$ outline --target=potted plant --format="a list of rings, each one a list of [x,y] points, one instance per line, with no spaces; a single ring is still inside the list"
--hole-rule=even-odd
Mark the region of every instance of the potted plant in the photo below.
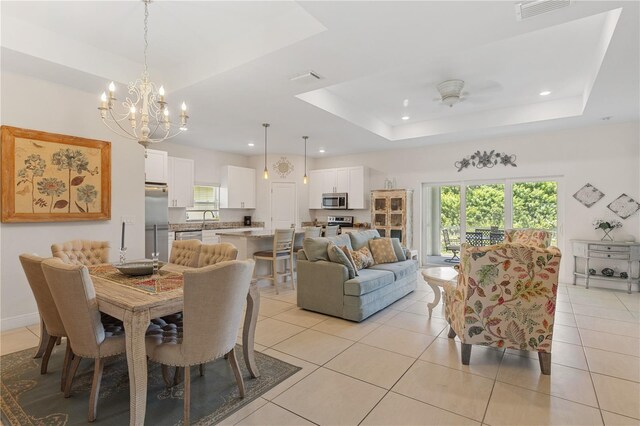
[[[622,227],[622,223],[616,220],[609,220],[599,219],[594,221],[593,225],[594,225],[596,230],[600,229],[604,232],[604,236],[600,240],[606,240],[613,241],[613,237],[609,233],[614,229]]]

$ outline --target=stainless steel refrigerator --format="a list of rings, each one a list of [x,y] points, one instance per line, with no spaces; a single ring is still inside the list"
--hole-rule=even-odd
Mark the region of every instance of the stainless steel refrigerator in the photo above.
[[[157,225],[157,246],[159,254],[159,261],[168,262],[169,253],[167,253],[168,247],[168,189],[166,185],[150,184],[145,184],[145,258],[151,259],[154,246],[154,225]]]

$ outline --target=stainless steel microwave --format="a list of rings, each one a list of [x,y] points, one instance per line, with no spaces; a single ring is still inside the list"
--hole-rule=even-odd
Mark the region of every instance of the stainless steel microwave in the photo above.
[[[322,209],[339,209],[343,210],[348,209],[348,193],[322,193]]]

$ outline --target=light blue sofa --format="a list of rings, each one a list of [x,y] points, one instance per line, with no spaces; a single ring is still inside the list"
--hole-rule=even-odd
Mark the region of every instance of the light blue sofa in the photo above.
[[[298,252],[297,265],[297,305],[304,309],[359,322],[391,304],[416,289],[417,281],[418,261],[410,259],[405,249],[403,254],[408,260],[403,260],[393,263],[377,264],[369,268],[358,271],[359,276],[349,279],[347,267],[339,263],[330,262],[326,251],[329,240],[340,246],[347,245],[355,250],[368,245],[368,241],[379,236],[376,229],[357,233],[344,234],[337,237],[327,238],[313,238],[305,239],[303,245],[304,249]]]

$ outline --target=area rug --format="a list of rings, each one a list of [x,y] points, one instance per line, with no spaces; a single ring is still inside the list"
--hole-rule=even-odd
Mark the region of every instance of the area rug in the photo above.
[[[1,409],[2,425],[74,425],[87,424],[89,397],[93,371],[93,360],[83,359],[73,382],[72,397],[65,399],[60,389],[60,375],[65,343],[55,348],[50,360],[47,374],[40,375],[40,359],[33,359],[35,348],[0,357]],[[255,352],[255,358],[261,377],[251,379],[242,356],[242,348],[238,345],[235,351],[243,374],[246,391],[245,399],[240,398],[232,371],[226,360],[220,359],[207,364],[204,377],[200,377],[198,367],[191,367],[191,422],[201,425],[211,425],[219,422],[300,370],[300,368],[261,353]],[[129,385],[126,358],[122,355],[107,360],[99,395],[96,425],[129,425]],[[183,386],[179,385],[167,390],[162,379],[160,365],[149,361],[147,404],[145,425],[173,425],[182,424],[183,406]]]

